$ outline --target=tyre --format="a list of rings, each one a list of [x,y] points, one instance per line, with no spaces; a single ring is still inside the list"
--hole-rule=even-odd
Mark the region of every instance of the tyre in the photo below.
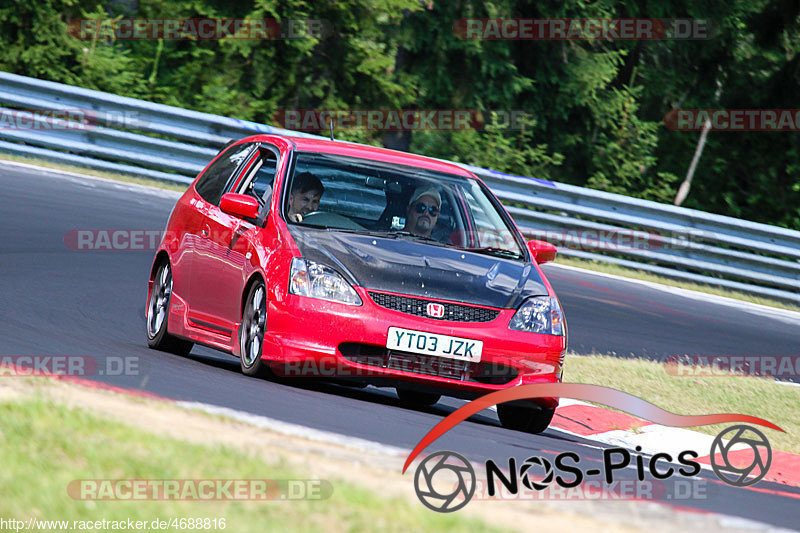
[[[423,392],[397,387],[396,389],[399,399],[404,403],[412,407],[425,407],[435,405],[440,399],[442,395],[439,394]]]
[[[505,404],[497,404],[497,412],[502,426],[506,428],[525,432],[535,434],[543,432],[549,425],[555,413],[555,409],[542,409],[538,408]]]
[[[173,282],[170,264],[166,261],[159,265],[154,279],[146,314],[146,330],[148,347],[182,356],[189,355],[194,343],[176,337],[168,333],[168,320]]]
[[[268,366],[261,359],[263,352],[263,342],[266,329],[266,290],[263,281],[258,281],[252,285],[247,295],[243,312],[241,325],[239,329],[239,342],[241,370],[246,375],[256,377],[263,377],[269,374]]]

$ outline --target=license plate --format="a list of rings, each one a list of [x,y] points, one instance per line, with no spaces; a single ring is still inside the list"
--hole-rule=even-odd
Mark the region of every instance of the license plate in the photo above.
[[[420,354],[430,355],[472,362],[480,362],[481,358],[483,342],[476,340],[399,328],[391,327],[389,329],[386,347],[390,349]]]

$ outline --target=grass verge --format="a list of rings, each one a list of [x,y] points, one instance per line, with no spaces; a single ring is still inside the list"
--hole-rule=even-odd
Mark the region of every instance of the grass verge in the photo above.
[[[149,523],[155,518],[225,518],[227,531],[348,531],[375,530],[398,531],[488,531],[488,526],[479,520],[430,512],[421,506],[414,507],[404,500],[388,498],[352,484],[332,479],[333,493],[329,499],[289,501],[89,501],[72,499],[67,492],[68,483],[77,479],[314,479],[313,472],[298,471],[281,462],[269,465],[253,454],[223,446],[204,446],[162,436],[96,416],[80,409],[68,408],[39,396],[0,403],[2,455],[0,462],[0,485],[10,488],[0,501],[0,516],[26,521],[30,518],[49,520],[141,520]]]
[[[733,413],[757,416],[770,421],[784,429],[785,433],[763,428],[774,449],[800,454],[800,419],[797,415],[797,407],[800,403],[800,386],[778,384],[773,379],[747,376],[695,377],[670,375],[663,363],[638,359],[623,359],[609,356],[569,354],[565,360],[564,381],[601,385],[621,390],[640,397],[664,409],[680,414],[704,414]],[[709,425],[691,429],[714,436],[727,425]]]
[[[634,279],[642,280],[699,292],[711,294],[768,306],[800,312],[800,307],[792,304],[755,295],[702,284],[677,280],[613,264],[561,256],[557,256],[556,263]]]

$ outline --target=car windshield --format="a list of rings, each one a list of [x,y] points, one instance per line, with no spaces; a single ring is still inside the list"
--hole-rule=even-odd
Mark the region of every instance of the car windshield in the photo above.
[[[476,179],[417,168],[376,162],[364,159],[333,155],[301,152],[296,157],[285,198],[284,214],[288,223],[397,238],[404,238],[510,258],[525,257],[513,232]]]

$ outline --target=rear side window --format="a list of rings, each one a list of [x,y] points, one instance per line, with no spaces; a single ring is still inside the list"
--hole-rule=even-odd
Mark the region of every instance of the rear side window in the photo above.
[[[252,149],[252,143],[233,145],[226,149],[223,153],[206,171],[200,178],[195,187],[198,193],[204,200],[217,206],[229,179],[237,168],[246,158]]]

